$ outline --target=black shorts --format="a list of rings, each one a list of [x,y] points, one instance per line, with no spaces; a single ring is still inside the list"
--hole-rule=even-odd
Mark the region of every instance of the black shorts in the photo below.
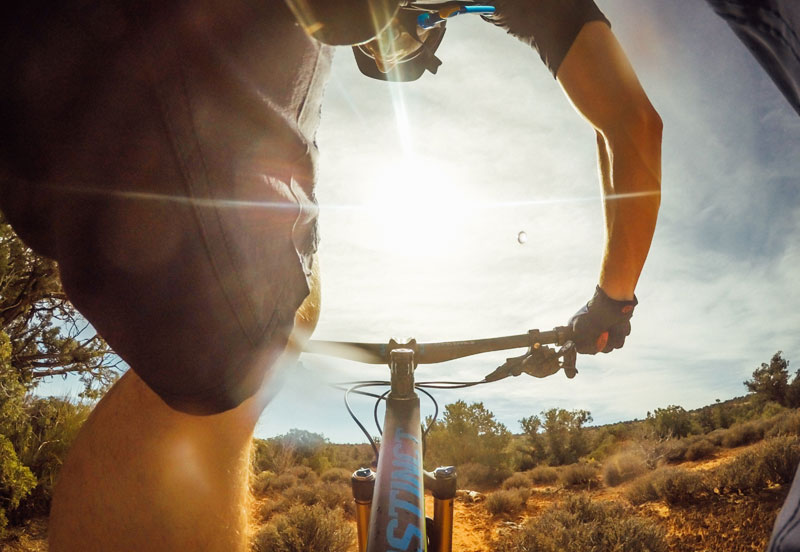
[[[193,414],[213,414],[236,406],[259,389],[267,370],[285,347],[297,309],[309,292],[308,280],[316,244],[316,211],[309,146],[296,127],[318,115],[318,103],[304,100],[323,53],[296,24],[283,2],[262,6],[247,1],[163,3],[163,7],[191,9],[190,17],[161,12],[147,20],[141,7],[162,3],[65,2],[54,5],[38,0],[39,6],[21,8],[0,26],[6,32],[0,64],[8,77],[1,83],[0,208],[21,237],[35,250],[58,261],[65,290],[76,307],[141,378],[172,407]],[[270,105],[287,105],[288,117]],[[214,8],[214,18],[201,11]]]
[[[512,35],[529,44],[538,51],[542,60],[555,77],[560,66],[578,34],[585,24],[592,21],[601,21],[610,26],[609,21],[592,0],[493,0],[492,4],[496,6],[496,15],[489,19],[505,29]]]

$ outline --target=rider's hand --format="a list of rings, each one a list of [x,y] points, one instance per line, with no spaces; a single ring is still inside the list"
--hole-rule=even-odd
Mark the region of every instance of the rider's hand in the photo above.
[[[630,320],[634,309],[638,302],[636,298],[630,301],[612,299],[598,286],[593,297],[569,320],[568,324],[573,330],[575,334],[574,342],[579,353],[592,355],[601,352],[608,353],[615,349],[622,348],[626,337],[630,334],[631,328]]]

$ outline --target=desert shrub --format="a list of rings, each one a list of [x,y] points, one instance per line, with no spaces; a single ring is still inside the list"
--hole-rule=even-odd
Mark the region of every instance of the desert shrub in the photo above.
[[[764,438],[769,438],[786,435],[792,436],[796,436],[800,435],[800,410],[791,410],[782,413],[769,420],[768,426],[765,431]]]
[[[340,509],[327,509],[319,504],[314,506],[294,506],[288,512],[274,516],[270,522],[259,529],[253,537],[252,548],[255,552],[305,552],[313,550],[315,552],[348,552],[354,540],[354,529],[347,523]]]
[[[663,500],[671,505],[683,504],[695,501],[709,490],[703,480],[702,475],[682,468],[670,467],[662,467],[633,481],[625,491],[626,498],[636,505],[655,500]]]
[[[343,468],[331,468],[322,473],[321,478],[322,482],[329,482],[350,483],[353,471]]]
[[[297,476],[290,473],[284,473],[279,475],[272,479],[270,485],[272,489],[277,490],[285,490],[298,484],[298,480]]]
[[[722,442],[724,438],[727,433],[727,429],[717,429],[705,435],[705,439],[706,439],[714,445],[717,446],[722,446]]]
[[[506,490],[510,489],[519,488],[528,488],[531,484],[531,480],[527,476],[522,473],[516,473],[503,481],[502,488]]]
[[[562,485],[566,487],[573,487],[584,486],[588,487],[597,482],[597,477],[599,472],[598,465],[586,463],[576,463],[564,467],[559,474],[559,480]]]
[[[510,476],[510,469],[501,467],[494,467],[478,463],[468,463],[463,465],[459,465],[457,469],[458,485],[460,488],[473,489],[484,489],[495,486],[505,479]]]
[[[736,424],[727,429],[722,438],[721,445],[726,448],[732,448],[752,443],[760,440],[763,436],[765,426],[754,421]]]
[[[558,472],[555,468],[548,466],[539,466],[527,472],[526,473],[532,483],[537,484],[550,484],[555,483],[558,479]]]
[[[776,402],[771,401],[764,404],[761,410],[761,417],[765,419],[769,419],[779,415],[787,411],[787,408]]]
[[[524,507],[530,495],[529,489],[516,488],[507,490],[500,490],[488,495],[485,505],[490,514],[495,516],[503,514],[515,514],[520,512]]]
[[[309,483],[315,482],[318,478],[317,474],[311,467],[303,465],[298,466],[293,466],[286,472],[297,477],[297,479],[304,482]]]
[[[329,484],[318,485],[319,502],[329,508],[340,508],[349,515],[355,514],[355,504],[352,494],[351,485],[339,482],[327,483]]]
[[[265,500],[259,503],[258,508],[258,517],[263,521],[267,521],[277,514],[287,512],[292,505],[290,500],[283,496],[279,495],[277,498]]]
[[[320,502],[320,500],[317,485],[306,485],[302,483],[287,489],[281,494],[294,504],[301,504],[309,506],[316,504]]]
[[[686,453],[689,447],[689,441],[686,439],[670,439],[658,445],[658,455],[663,462],[672,463],[679,463],[684,461]]]
[[[652,480],[652,484],[658,496],[670,505],[685,504],[697,500],[707,489],[701,474],[683,469],[679,468],[667,468],[655,472]]]
[[[652,484],[650,477],[646,475],[633,480],[625,489],[624,495],[632,504],[639,505],[651,501],[658,500],[658,496]]]
[[[605,484],[612,487],[635,478],[647,471],[646,461],[640,453],[631,451],[617,454],[608,459],[603,466],[603,480]]]
[[[703,438],[695,441],[688,446],[684,455],[685,459],[689,461],[694,461],[707,458],[713,455],[717,448],[707,439]]]
[[[782,484],[791,482],[800,461],[800,443],[796,437],[775,437],[758,445],[755,449],[739,455],[732,461],[715,470],[713,478],[715,483],[718,488],[732,491],[751,492],[766,488],[771,484]]]
[[[520,530],[507,535],[494,544],[493,549],[499,552],[585,552],[591,550],[615,552],[664,552],[668,551],[664,530],[654,522],[637,516],[621,504],[612,502],[592,501],[586,496],[569,496],[563,503],[551,506],[542,515],[529,519]]]
[[[351,488],[349,484],[341,483],[325,483],[317,481],[307,484],[301,482],[295,486],[290,487],[282,492],[282,496],[289,501],[291,505],[299,504],[310,506],[318,504],[325,506],[327,508],[339,508],[351,515],[354,511],[354,507]]]
[[[271,485],[276,476],[273,472],[266,470],[252,477],[251,484],[252,492],[257,495],[263,494],[271,488]]]

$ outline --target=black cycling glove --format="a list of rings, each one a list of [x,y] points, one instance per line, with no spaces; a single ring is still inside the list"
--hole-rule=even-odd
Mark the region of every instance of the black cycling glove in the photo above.
[[[569,320],[568,324],[575,333],[574,340],[578,353],[594,355],[599,352],[607,353],[615,349],[622,348],[626,337],[631,333],[630,321],[634,308],[638,303],[637,297],[630,301],[621,301],[612,299],[598,286],[593,297]]]

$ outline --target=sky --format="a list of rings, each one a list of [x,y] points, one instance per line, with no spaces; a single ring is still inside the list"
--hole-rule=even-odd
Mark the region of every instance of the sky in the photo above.
[[[577,115],[534,50],[476,17],[452,19],[437,55],[443,62],[437,75],[426,74],[417,82],[390,84],[362,77],[348,48],[338,49],[323,105],[318,141],[321,152],[319,186],[323,310],[314,338],[382,342],[411,335],[422,342],[490,337],[561,326],[594,293],[602,252],[603,226],[593,130]],[[596,424],[645,417],[648,411],[672,405],[694,408],[744,394],[743,380],[780,349],[796,369],[800,355],[800,119],[723,21],[699,0],[598,0],[664,124],[662,204],[651,252],[637,288],[638,303],[626,347],[609,355],[578,356],[578,377],[569,381],[560,373],[542,381],[525,376],[471,389],[436,393],[441,406],[458,399],[481,402],[514,432],[521,431],[517,420],[553,407],[590,410]],[[344,409],[342,393],[325,382],[388,378],[388,369],[303,354],[300,364],[286,375],[283,388],[260,419],[255,435],[266,438],[296,428],[322,433],[334,442],[362,442],[363,437]],[[480,380],[516,350],[418,368],[417,379]],[[356,411],[369,422],[373,403],[354,398]],[[529,238],[523,245],[516,239],[522,230]],[[423,415],[433,411],[423,400]]]

